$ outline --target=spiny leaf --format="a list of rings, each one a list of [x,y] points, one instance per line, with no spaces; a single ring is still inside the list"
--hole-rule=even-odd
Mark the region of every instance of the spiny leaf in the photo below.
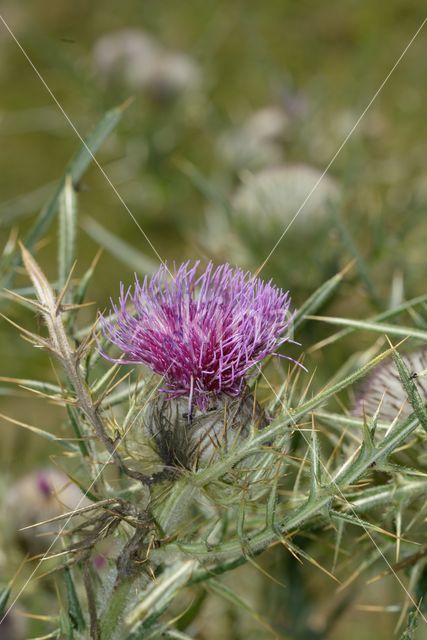
[[[415,640],[415,633],[418,626],[419,618],[419,613],[416,609],[409,612],[408,617],[406,629],[405,629],[400,637],[400,640]]]
[[[56,307],[55,296],[52,288],[49,282],[37,263],[24,245],[21,244],[22,259],[27,272],[31,279],[35,288],[39,300],[49,313],[54,313]]]
[[[196,560],[187,560],[178,563],[167,570],[154,582],[150,584],[146,590],[140,594],[140,601],[126,617],[126,625],[130,628],[149,615],[150,617],[157,612],[162,612],[172,599],[178,590],[187,583],[197,565]]]
[[[315,499],[319,492],[320,486],[320,473],[321,465],[318,435],[313,422],[311,432],[311,444],[309,444],[310,456],[311,463],[310,470],[311,478],[310,499],[313,500]]]
[[[48,394],[56,394],[60,395],[62,391],[60,387],[51,383],[36,380],[21,378],[0,377],[0,382],[4,382],[21,386],[22,387],[33,390]]]
[[[405,363],[397,351],[393,349],[393,358],[403,386],[408,398],[409,402],[425,431],[427,432],[427,412],[425,403],[421,397],[417,387],[411,376],[411,375]]]
[[[68,614],[73,627],[76,631],[83,631],[86,627],[85,621],[79,601],[70,568],[64,568],[64,579],[66,588],[68,603]]]
[[[59,614],[60,634],[59,638],[66,640],[74,640],[74,636],[73,627],[69,616],[65,610],[61,608]]]
[[[88,287],[93,276],[95,271],[96,266],[100,257],[102,250],[99,250],[91,264],[78,283],[74,293],[74,303],[79,304],[83,303],[85,298]]]
[[[80,425],[79,416],[77,410],[69,405],[66,407],[68,415],[72,427],[75,434],[78,439],[78,445],[82,454],[86,457],[90,457],[90,452],[84,436],[86,435]]]
[[[77,201],[71,175],[69,173],[65,178],[65,184],[60,199],[59,224],[58,251],[58,281],[60,290],[65,286],[68,276],[72,269],[75,259],[75,253],[77,221]]]
[[[56,443],[68,450],[74,452],[78,451],[78,448],[74,445],[68,442],[67,441],[39,428],[20,421],[0,413],[0,418],[10,423],[14,424],[30,431],[48,440]]]

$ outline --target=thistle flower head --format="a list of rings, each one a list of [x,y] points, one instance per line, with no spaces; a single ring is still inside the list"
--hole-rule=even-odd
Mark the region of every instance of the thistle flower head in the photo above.
[[[401,420],[406,419],[413,411],[393,360],[388,360],[375,368],[360,389],[355,401],[352,411],[353,415],[372,417],[376,412],[380,421],[391,422],[397,417]],[[423,348],[416,351],[404,354],[402,358],[412,377],[421,397],[427,404],[427,349]]]
[[[100,37],[96,42],[93,53],[94,66],[97,73],[104,81],[118,82],[133,90],[144,92],[153,99],[167,102],[186,94],[192,94],[201,87],[201,72],[195,60],[184,52],[169,50],[151,35],[142,30],[133,28],[117,30]]]
[[[321,172],[313,167],[301,164],[288,164],[265,168],[252,174],[248,174],[242,183],[237,189],[232,199],[233,208],[237,216],[250,221],[262,218],[266,222],[279,223],[281,227],[294,218],[296,212],[300,210],[299,214],[295,219],[295,228],[301,235],[308,236],[318,233],[320,229],[329,229],[331,205],[336,206],[340,203],[341,194],[338,186],[334,180],[328,176],[323,176]],[[307,197],[308,193],[312,194],[308,201]]]
[[[290,338],[286,335],[289,325],[289,295],[278,288],[238,269],[225,264],[215,268],[210,262],[202,275],[197,274],[198,262],[192,265],[188,261],[170,273],[166,265],[162,265],[156,274],[140,283],[137,278],[133,287],[125,289],[122,283],[119,304],[112,303],[113,317],[101,319],[103,335],[122,351],[122,357],[116,360],[103,352],[103,356],[113,361],[145,364],[156,373],[164,377],[163,391],[171,398],[186,396],[204,411],[212,398],[224,394],[234,397],[240,394],[248,377],[256,364],[275,351]]]

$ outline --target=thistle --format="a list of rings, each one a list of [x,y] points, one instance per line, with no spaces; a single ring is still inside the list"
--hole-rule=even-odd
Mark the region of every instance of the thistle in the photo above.
[[[384,422],[391,422],[397,418],[401,420],[408,418],[414,410],[409,401],[394,361],[390,359],[374,369],[357,394],[353,409],[353,415],[371,417],[377,413],[379,419]],[[402,355],[402,359],[410,374],[411,378],[416,386],[422,400],[427,404],[427,348]]]
[[[100,78],[106,83],[122,85],[133,91],[139,91],[158,102],[167,103],[187,94],[193,94],[201,88],[201,72],[195,60],[186,53],[167,49],[156,39],[151,35],[140,29],[130,28],[117,30],[100,37],[95,44],[93,52],[93,63],[95,71]]]
[[[112,303],[113,316],[100,319],[104,336],[122,351],[121,357],[113,358],[102,350],[104,357],[115,362],[144,364],[163,377],[162,395],[151,403],[146,413],[146,428],[155,441],[163,461],[168,464],[177,463],[188,466],[196,455],[200,460],[200,454],[225,441],[234,442],[231,431],[246,433],[253,420],[259,425],[265,424],[267,419],[246,388],[247,381],[257,370],[255,366],[289,340],[290,296],[274,286],[226,264],[216,268],[210,263],[201,275],[197,275],[198,263],[192,265],[187,262],[170,273],[164,264],[151,279],[146,277],[142,284],[136,279],[134,286],[125,289],[122,283],[119,304]]]
[[[78,507],[88,506],[89,502],[78,487],[63,473],[53,468],[45,468],[25,475],[13,484],[7,494],[6,505],[10,518],[12,528],[16,533],[17,538],[22,547],[31,554],[37,554],[45,552],[55,537],[60,527],[52,523],[42,524],[35,529],[30,527],[36,523],[41,523]]]

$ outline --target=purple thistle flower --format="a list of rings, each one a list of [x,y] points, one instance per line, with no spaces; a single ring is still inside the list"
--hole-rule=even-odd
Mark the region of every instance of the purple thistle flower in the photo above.
[[[198,262],[192,265],[188,262],[183,264],[171,274],[166,265],[162,265],[155,275],[144,278],[142,285],[136,277],[134,286],[127,289],[121,283],[119,303],[111,306],[116,317],[100,318],[103,335],[123,352],[122,358],[114,359],[101,350],[103,356],[113,362],[145,364],[156,373],[164,377],[164,391],[170,399],[188,395],[190,404],[194,403],[204,411],[212,398],[224,394],[235,397],[240,394],[253,367],[267,356],[273,353],[290,338],[286,334],[290,324],[289,295],[276,287],[227,264],[214,268],[210,262],[203,274],[197,275]],[[133,310],[128,310],[128,303],[132,304]]]

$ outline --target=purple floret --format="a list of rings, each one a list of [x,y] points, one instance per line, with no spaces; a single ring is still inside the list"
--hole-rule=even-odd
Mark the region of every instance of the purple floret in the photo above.
[[[122,351],[122,357],[114,359],[102,351],[102,355],[111,361],[125,363],[142,363],[165,378],[163,390],[171,398],[187,396],[202,410],[206,409],[211,398],[223,394],[238,397],[252,368],[288,340],[290,298],[287,292],[227,264],[214,268],[210,262],[203,274],[197,276],[198,262],[183,264],[171,274],[166,265],[162,265],[156,274],[144,278],[142,284],[135,277],[135,284],[127,289],[121,283],[119,303],[112,302],[112,318],[101,317],[101,326],[104,336]]]

